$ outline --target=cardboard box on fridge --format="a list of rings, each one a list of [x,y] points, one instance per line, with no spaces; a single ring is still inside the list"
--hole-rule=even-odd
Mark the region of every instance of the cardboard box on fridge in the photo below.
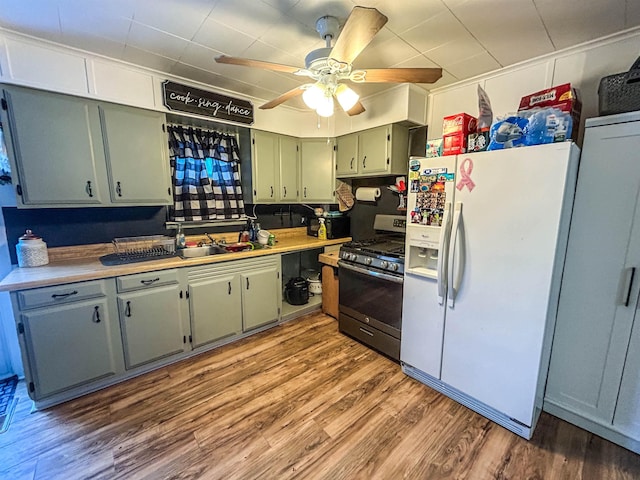
[[[553,107],[570,114],[573,120],[572,133],[571,137],[576,142],[580,124],[580,118],[582,105],[577,90],[572,87],[570,83],[566,83],[525,96],[521,99],[518,112],[538,108]]]
[[[467,152],[467,135],[476,131],[476,118],[466,113],[461,113],[448,116],[443,118],[442,147],[442,155],[455,155]]]

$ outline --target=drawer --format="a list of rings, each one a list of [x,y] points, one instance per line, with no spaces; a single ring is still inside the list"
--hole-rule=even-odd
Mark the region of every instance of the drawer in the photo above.
[[[175,268],[172,270],[164,270],[132,275],[117,277],[116,282],[118,294],[119,293],[136,290],[151,288],[164,285],[176,284],[179,283],[178,272]]]
[[[21,310],[25,310],[64,304],[92,298],[106,297],[106,285],[104,280],[88,282],[60,285],[29,290],[19,291],[16,294],[19,306]]]

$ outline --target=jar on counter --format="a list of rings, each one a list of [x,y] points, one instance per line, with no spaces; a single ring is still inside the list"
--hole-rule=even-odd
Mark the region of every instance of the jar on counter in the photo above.
[[[33,267],[45,265],[49,263],[47,247],[46,243],[39,237],[30,230],[26,230],[25,235],[19,237],[19,241],[16,247],[17,258],[19,267]]]

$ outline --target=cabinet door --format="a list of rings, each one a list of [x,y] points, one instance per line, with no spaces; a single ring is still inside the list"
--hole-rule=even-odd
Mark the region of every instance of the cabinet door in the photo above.
[[[328,141],[325,139],[303,139],[301,142],[301,153],[302,185],[301,202],[334,203],[335,182],[334,165],[335,160],[334,151],[335,140]]]
[[[128,369],[182,352],[185,346],[179,298],[180,289],[178,285],[173,285],[118,295],[118,306],[122,331],[126,368]]]
[[[640,288],[636,280],[630,293],[626,276],[630,268],[639,266],[638,250],[640,237],[636,236],[635,243],[630,231],[640,221],[633,214],[639,215],[636,204],[638,193],[640,170],[637,154],[640,143],[640,126],[638,122],[586,128],[560,297],[545,399],[566,409],[611,423],[616,403],[635,311],[634,302]],[[629,291],[631,300],[628,306],[624,304]]]
[[[358,142],[359,162],[360,162],[358,171],[360,175],[375,174],[387,172],[389,163],[389,150],[388,146],[390,131],[389,127],[384,126],[368,130],[360,133]]]
[[[167,141],[167,137],[162,128],[165,118],[163,113],[115,105],[103,104],[99,106],[103,129],[103,139],[106,157],[111,201],[114,203],[159,205],[170,204],[172,200]]]
[[[276,181],[278,173],[279,151],[279,139],[277,134],[259,131],[253,131],[252,148],[252,155],[254,199],[254,203],[262,202],[269,203],[276,201],[278,188]]]
[[[25,331],[24,335],[28,361],[35,388],[34,398],[39,399],[63,390],[114,375],[117,371],[116,355],[122,355],[118,345],[114,345],[113,338],[117,338],[119,332],[113,332],[119,326],[109,310],[106,299],[102,298],[43,309],[37,309],[20,315]]]
[[[240,275],[236,274],[189,282],[189,302],[190,308],[193,348],[198,347],[232,335],[242,333],[242,316]]]
[[[45,92],[20,89],[11,89],[4,92],[8,105],[8,121],[11,135],[9,141],[12,145],[19,183],[22,191],[22,203],[26,205],[65,205],[101,204],[101,192],[98,182],[98,167],[104,172],[104,156],[98,110],[96,104],[85,99]]]
[[[358,134],[352,134],[343,136],[337,138],[336,169],[336,176],[352,176],[358,173]]]
[[[278,320],[279,314],[278,304],[279,294],[279,284],[278,271],[277,267],[260,269],[250,273],[241,274],[243,322],[243,330],[246,331]]]
[[[279,140],[279,172],[280,178],[279,197],[281,201],[289,203],[298,201],[299,181],[299,140],[293,137],[281,136]]]

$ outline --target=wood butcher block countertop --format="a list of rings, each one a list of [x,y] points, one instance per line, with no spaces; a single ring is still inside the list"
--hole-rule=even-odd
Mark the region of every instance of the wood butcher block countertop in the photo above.
[[[319,257],[319,261],[320,263],[334,267],[338,267],[339,253],[340,252],[334,251],[333,252],[329,252],[320,254]]]
[[[127,275],[167,269],[211,264],[275,254],[282,254],[340,244],[351,240],[351,237],[327,240],[321,240],[306,235],[306,227],[270,230],[276,236],[277,242],[275,246],[252,250],[184,259],[178,256],[173,258],[141,262],[115,266],[105,266],[100,263],[99,256],[114,252],[112,244],[100,244],[84,246],[49,248],[50,263],[44,266],[27,268],[15,267],[0,283],[0,291],[12,291]],[[216,240],[225,239],[229,244],[237,239],[237,233],[212,235]],[[207,239],[203,236],[188,236],[187,241]]]

